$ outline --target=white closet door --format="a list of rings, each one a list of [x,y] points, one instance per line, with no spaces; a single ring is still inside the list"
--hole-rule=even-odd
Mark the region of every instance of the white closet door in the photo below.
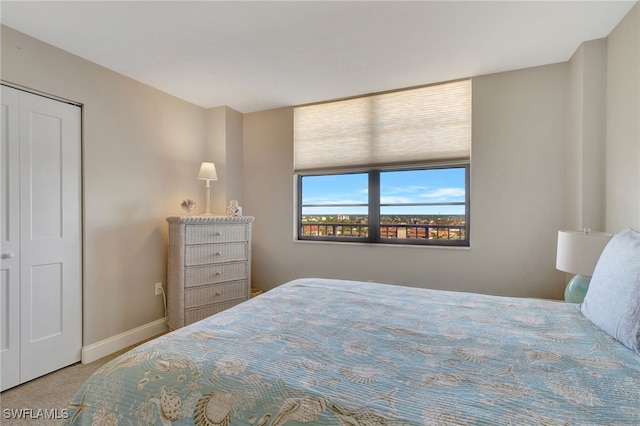
[[[8,133],[6,146],[3,132],[2,188],[7,194],[2,209],[3,241],[2,252],[8,259],[2,259],[3,277],[2,307],[8,312],[2,311],[3,349],[6,341],[8,358],[2,357],[2,389],[10,388],[17,369],[21,383],[74,363],[80,360],[82,340],[81,215],[81,109],[76,106],[3,86],[2,97],[13,98],[17,92],[19,118],[17,126],[10,111],[7,120]],[[19,363],[15,365],[16,335],[19,340]],[[11,243],[5,247],[4,232],[11,237]],[[8,153],[5,161],[4,150]]]
[[[20,265],[19,261],[20,247],[20,241],[19,180],[19,143],[9,143],[9,141],[19,141],[19,92],[13,89],[9,89],[3,86],[1,94],[2,108],[0,164],[0,346],[0,384],[2,390],[12,387],[20,383]]]
[[[21,338],[21,378],[23,382],[79,361],[81,357],[81,290],[81,114],[81,109],[76,106],[21,92],[20,97],[20,121],[21,265]]]

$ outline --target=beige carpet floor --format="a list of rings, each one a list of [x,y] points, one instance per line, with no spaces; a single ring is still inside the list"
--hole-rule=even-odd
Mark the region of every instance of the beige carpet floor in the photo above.
[[[63,409],[67,409],[71,400],[84,381],[95,371],[107,362],[130,348],[128,348],[88,364],[77,364],[64,368],[0,393],[0,425],[58,425],[62,423],[64,414]],[[21,413],[24,417],[20,419],[15,418],[17,413]],[[43,416],[56,417],[59,419],[47,419]],[[43,410],[47,410],[48,414],[44,415]]]

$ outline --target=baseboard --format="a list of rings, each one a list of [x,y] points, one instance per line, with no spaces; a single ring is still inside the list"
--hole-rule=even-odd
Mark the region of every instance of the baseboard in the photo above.
[[[163,318],[131,330],[87,346],[83,346],[82,351],[81,362],[84,364],[90,363],[118,351],[137,344],[156,336],[166,333],[168,330],[165,319]]]

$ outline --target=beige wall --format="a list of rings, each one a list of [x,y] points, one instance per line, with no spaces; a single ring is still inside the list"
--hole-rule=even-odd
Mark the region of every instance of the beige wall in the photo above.
[[[565,222],[565,229],[572,230],[590,229],[594,231],[605,231],[605,174],[606,163],[605,154],[606,118],[606,39],[584,42],[577,50],[569,61],[568,121],[567,130],[567,160],[566,165],[567,177],[567,214]]]
[[[226,136],[225,144],[226,150],[226,159],[227,163],[233,165],[227,169],[226,202],[230,200],[237,200],[242,207],[243,203],[243,175],[244,171],[243,160],[243,114],[226,106],[226,118],[225,122]]]
[[[163,317],[162,297],[154,296],[153,283],[166,280],[166,216],[182,213],[179,204],[185,198],[192,198],[202,206],[204,195],[202,182],[195,179],[201,161],[210,155],[206,129],[207,115],[205,110],[93,64],[3,26],[0,78],[5,81],[74,101],[83,104],[84,252],[84,321],[83,342],[85,346],[133,329]],[[216,208],[223,212],[225,201],[217,201]]]
[[[608,232],[617,232],[628,226],[640,229],[640,5],[636,4],[633,8],[609,36],[607,40],[607,98],[606,165],[606,227]]]
[[[242,175],[243,171],[242,160],[242,127],[243,117],[241,113],[225,106],[206,109],[206,140],[204,148],[206,154],[202,161],[210,161],[215,163],[218,177],[217,181],[211,183],[212,214],[224,215],[229,200],[236,199],[242,206]]]
[[[570,76],[568,137],[567,142],[567,229],[581,229],[585,227],[600,231],[615,233],[626,227],[640,228],[640,6],[636,5],[606,39],[584,42],[569,61]]]
[[[292,173],[293,143],[291,108],[246,114],[244,122],[244,150],[245,166],[244,185],[245,207],[254,217],[253,269],[254,285],[268,289],[293,278],[311,276],[379,281],[414,286],[519,296],[561,297],[564,277],[554,268],[556,236],[564,224],[566,99],[567,64],[559,64],[538,68],[473,78],[473,139],[471,177],[471,245],[470,249],[294,242],[293,208],[294,184]]]

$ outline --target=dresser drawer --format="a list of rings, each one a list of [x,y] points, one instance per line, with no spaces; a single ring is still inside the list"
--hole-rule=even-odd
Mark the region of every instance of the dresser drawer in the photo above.
[[[249,268],[248,261],[219,264],[203,266],[194,266],[185,268],[185,287],[191,287],[236,280],[248,279]]]
[[[247,280],[240,280],[214,285],[210,285],[198,287],[192,287],[185,289],[185,308],[201,307],[207,305],[223,302],[236,299],[247,299],[249,286]]]
[[[231,225],[186,225],[186,231],[185,242],[187,245],[194,244],[200,244],[224,242],[243,241],[247,241],[249,238],[249,226],[242,224],[233,224]]]
[[[201,265],[226,262],[248,260],[248,242],[231,242],[233,243],[217,244],[195,245],[186,246],[185,251],[185,266]]]
[[[184,317],[185,324],[190,324],[230,308],[245,301],[245,299],[238,299],[229,301],[206,306],[197,308],[187,309],[185,311],[185,319]]]

